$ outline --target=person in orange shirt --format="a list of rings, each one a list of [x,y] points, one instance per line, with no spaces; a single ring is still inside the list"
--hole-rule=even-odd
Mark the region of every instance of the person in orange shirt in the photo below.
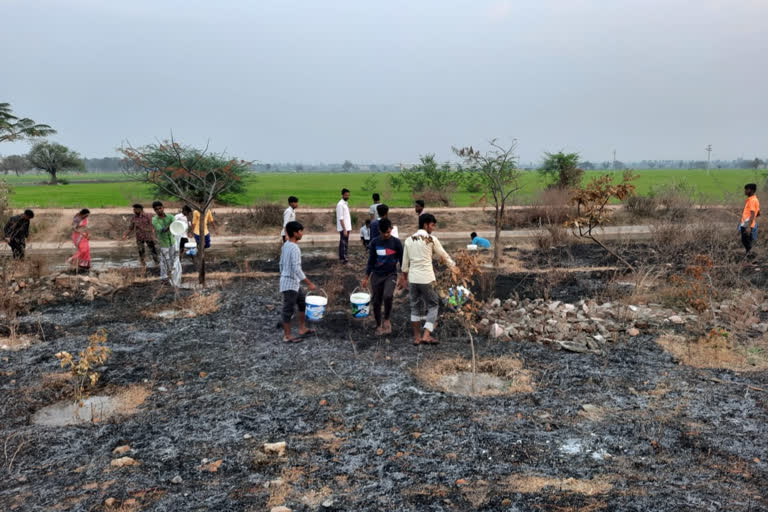
[[[739,230],[741,235],[741,239],[746,251],[747,256],[749,256],[753,243],[757,238],[757,218],[760,214],[760,204],[758,198],[755,196],[757,187],[753,182],[744,186],[745,194],[747,197],[741,219]]]

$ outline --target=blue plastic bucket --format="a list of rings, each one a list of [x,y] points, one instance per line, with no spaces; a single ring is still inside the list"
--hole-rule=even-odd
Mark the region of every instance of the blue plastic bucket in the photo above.
[[[364,318],[369,316],[371,295],[369,293],[361,292],[351,294],[350,301],[352,308],[353,317],[358,318]]]
[[[328,300],[327,298],[319,295],[308,295],[305,300],[306,304],[305,316],[308,321],[318,321],[323,318],[326,308]]]

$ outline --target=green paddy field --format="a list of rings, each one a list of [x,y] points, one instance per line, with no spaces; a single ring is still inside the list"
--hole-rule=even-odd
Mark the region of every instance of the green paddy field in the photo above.
[[[366,178],[372,174],[379,176],[378,191],[389,195],[385,201],[391,206],[409,206],[412,201],[411,192],[388,190],[387,173],[255,173],[247,178],[247,191],[238,197],[234,205],[247,206],[262,200],[284,203],[288,195],[296,195],[304,206],[321,207],[332,206],[338,199],[341,187],[351,189],[351,206],[365,206],[370,204],[370,193],[362,190]],[[61,174],[72,183],[65,185],[44,185],[45,175],[0,176],[13,186],[11,203],[13,207],[64,207],[68,208],[85,207],[93,208],[126,206],[136,202],[146,203],[153,199],[150,187],[142,183],[127,181],[125,175],[114,173]],[[713,169],[709,175],[703,170],[654,169],[635,171],[638,176],[635,182],[639,194],[647,194],[653,187],[665,184],[686,183],[694,188],[699,202],[713,202],[730,201],[742,197],[743,184],[755,181],[761,189],[765,170]],[[545,186],[535,171],[523,172],[522,184],[523,188],[516,200],[520,204],[531,202]],[[455,206],[470,206],[477,203],[481,195],[458,191],[453,198]],[[585,180],[605,173],[604,171],[588,171]]]

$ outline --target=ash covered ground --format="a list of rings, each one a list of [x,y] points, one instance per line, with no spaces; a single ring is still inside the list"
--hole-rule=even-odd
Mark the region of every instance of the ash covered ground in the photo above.
[[[405,301],[399,298],[394,317],[396,332],[387,339],[372,335],[372,321],[353,320],[341,306],[316,325],[317,334],[296,345],[283,344],[276,325],[280,303],[276,276],[231,281],[219,289],[221,309],[209,315],[167,320],[147,318],[140,311],[172,300],[172,291],[157,285],[134,286],[93,302],[62,302],[41,308],[22,319],[22,330],[40,338],[27,349],[0,353],[0,444],[0,510],[235,510],[256,511],[283,505],[292,510],[495,510],[518,511],[563,510],[747,511],[768,510],[768,396],[767,373],[697,369],[681,365],[656,344],[652,333],[609,345],[602,353],[575,354],[537,343],[478,339],[480,359],[515,358],[530,375],[532,390],[497,396],[461,396],[428,387],[416,374],[440,359],[471,358],[467,338],[455,324],[443,323],[438,330],[440,346],[412,346]],[[63,372],[54,354],[60,351],[79,352],[98,328],[106,328],[112,354],[92,395],[114,395],[137,386],[150,392],[133,413],[85,425],[51,427],[32,424],[34,412],[63,399],[72,400],[71,384],[50,376]],[[322,262],[308,267],[320,281],[332,279]],[[263,444],[285,441],[285,453],[266,453]],[[116,468],[112,461],[128,455],[136,464]],[[131,448],[119,455],[112,451],[127,444]],[[355,285],[352,277],[344,282],[346,292]]]

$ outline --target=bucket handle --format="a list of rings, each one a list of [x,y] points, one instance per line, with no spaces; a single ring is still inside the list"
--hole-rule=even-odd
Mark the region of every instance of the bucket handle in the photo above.
[[[306,294],[306,296],[315,295],[319,295],[319,293],[317,292],[322,292],[326,299],[328,298],[327,294],[324,289],[321,288],[316,291],[312,291]]]

